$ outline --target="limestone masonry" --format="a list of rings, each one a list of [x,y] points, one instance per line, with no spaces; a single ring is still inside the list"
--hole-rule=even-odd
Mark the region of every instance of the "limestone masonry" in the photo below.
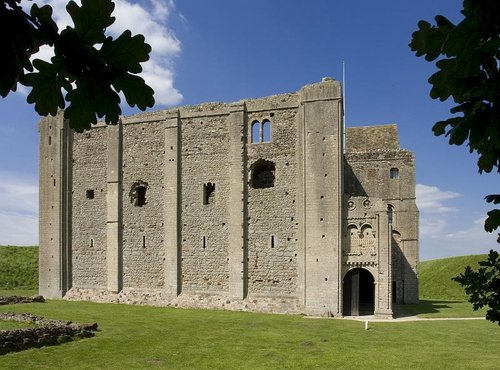
[[[124,117],[118,125],[110,126],[100,123],[82,134],[71,131],[61,115],[42,119],[40,126],[40,294],[48,298],[85,299],[108,302],[120,302],[335,316],[373,314],[391,318],[393,303],[416,303],[418,299],[417,267],[418,263],[418,210],[416,206],[414,153],[400,148],[396,125],[346,128],[344,141],[341,84],[326,77],[322,82],[306,86],[298,92],[230,103],[207,103]]]

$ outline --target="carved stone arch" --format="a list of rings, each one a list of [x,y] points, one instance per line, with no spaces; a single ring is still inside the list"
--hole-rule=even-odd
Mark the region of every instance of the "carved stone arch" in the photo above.
[[[368,269],[360,267],[355,267],[346,272],[343,279],[343,315],[349,316],[368,315],[373,315],[375,306],[375,274]]]
[[[356,248],[359,246],[359,230],[357,225],[353,224],[349,224],[347,227],[347,231],[346,244],[345,253],[350,254],[356,253],[358,252]]]
[[[371,225],[367,223],[362,225],[360,232],[360,237],[359,241],[362,252],[368,254],[372,254],[376,253],[376,234]]]

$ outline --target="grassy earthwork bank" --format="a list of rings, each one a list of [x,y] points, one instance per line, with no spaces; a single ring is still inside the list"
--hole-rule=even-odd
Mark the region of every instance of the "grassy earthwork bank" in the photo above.
[[[0,246],[0,289],[4,289],[8,290],[12,289],[21,290],[34,290],[38,289],[38,247],[27,247],[5,246]]]
[[[0,307],[0,311],[28,312],[50,318],[85,323],[98,322],[99,330],[94,338],[82,339],[57,346],[45,347],[0,356],[0,369],[28,368],[33,369],[141,369],[150,368],[173,369],[240,369],[307,368],[380,369],[464,369],[497,368],[500,361],[500,326],[483,320],[390,322],[370,322],[368,331],[364,329],[365,322],[335,319],[319,319],[288,315],[277,315],[207,310],[195,310],[55,300],[50,300],[45,303],[19,304]],[[424,304],[413,308],[417,313],[433,317],[441,315],[462,316],[466,310],[467,303],[454,301],[444,296],[436,300],[426,300]],[[0,322],[0,328],[14,328],[4,326]]]

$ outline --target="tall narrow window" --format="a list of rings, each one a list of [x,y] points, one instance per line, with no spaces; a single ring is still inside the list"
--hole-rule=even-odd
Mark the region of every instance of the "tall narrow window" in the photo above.
[[[252,130],[252,143],[258,143],[261,141],[260,134],[260,130],[261,126],[259,121],[254,121],[252,124],[251,128]]]
[[[262,142],[270,142],[271,140],[271,124],[269,120],[264,120],[262,124]]]
[[[390,171],[390,178],[393,179],[399,178],[399,172],[398,168],[391,168]]]
[[[392,206],[390,204],[387,209],[388,215],[388,221],[389,223],[393,223],[394,210]]]

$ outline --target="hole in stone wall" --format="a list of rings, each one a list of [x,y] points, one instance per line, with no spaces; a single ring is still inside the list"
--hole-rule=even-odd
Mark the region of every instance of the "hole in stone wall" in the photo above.
[[[207,237],[203,236],[203,249],[207,248],[206,247],[206,238]]]
[[[148,182],[138,181],[133,184],[129,193],[130,201],[132,203],[136,206],[141,207],[147,204],[146,198],[146,194],[148,185]]]
[[[56,184],[56,179],[53,179],[53,185],[55,188]]]
[[[88,189],[90,190],[86,190],[86,198],[89,199],[94,199],[95,193],[94,195],[94,190],[92,189]]]
[[[90,242],[90,247],[93,247],[94,245],[94,241],[91,237]]]
[[[146,239],[145,235],[143,235],[142,240],[142,247],[145,248],[146,248]]]
[[[262,159],[260,159],[251,165],[251,187],[258,189],[259,188],[267,188],[274,187],[275,177],[275,163],[273,162]]]
[[[271,248],[274,248],[275,246],[275,240],[274,236],[275,235],[271,236],[270,245],[271,243]]]
[[[214,201],[215,184],[213,184],[209,182],[209,183],[203,185],[203,204],[206,205],[213,203]]]
[[[48,145],[51,145],[51,136],[49,136],[48,139]]]

